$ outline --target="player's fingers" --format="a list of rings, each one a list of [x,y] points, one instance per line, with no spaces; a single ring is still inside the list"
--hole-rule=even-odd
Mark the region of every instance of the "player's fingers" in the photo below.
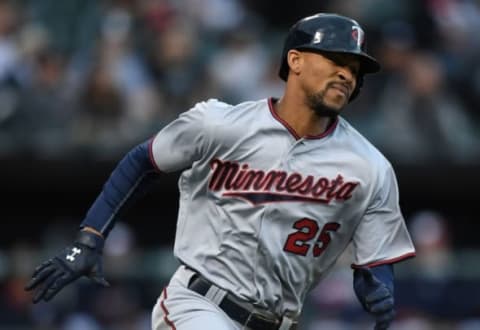
[[[56,272],[48,278],[45,282],[43,286],[38,290],[34,296],[33,301],[33,303],[36,303],[43,299],[44,296],[51,286],[54,284],[57,279],[63,275],[63,272]]]
[[[47,301],[51,300],[58,292],[68,284],[75,280],[77,277],[72,276],[72,274],[68,273],[61,273],[59,277],[52,283],[46,291],[43,297],[44,300]]]
[[[25,291],[29,291],[33,289],[46,280],[56,269],[50,262],[49,264],[44,267],[38,271],[34,277],[29,281],[25,287]]]
[[[34,277],[41,271],[46,267],[52,264],[52,260],[51,259],[44,262],[35,268],[34,273],[33,272],[32,277]]]
[[[376,314],[381,314],[389,311],[393,309],[394,307],[394,302],[393,298],[389,297],[381,301],[379,301],[373,304],[371,304],[370,308],[370,312]]]
[[[388,312],[377,316],[376,319],[376,321],[375,330],[379,330],[388,329],[389,326],[393,320],[395,316],[395,312],[396,311],[392,310]]]
[[[376,323],[374,329],[375,330],[387,330],[390,325],[390,322],[386,323]]]
[[[91,280],[97,284],[98,284],[104,287],[110,287],[110,283],[102,276],[93,276],[95,277],[91,277]]]
[[[105,278],[103,273],[103,269],[101,261],[99,259],[89,276],[90,279],[95,283],[104,287],[110,287],[109,283]]]
[[[383,285],[380,286],[376,289],[368,294],[365,298],[365,302],[370,305],[371,305],[379,301],[392,297],[390,292],[385,285],[381,284]]]

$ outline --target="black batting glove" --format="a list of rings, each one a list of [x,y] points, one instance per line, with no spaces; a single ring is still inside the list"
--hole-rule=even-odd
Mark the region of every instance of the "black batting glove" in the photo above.
[[[355,270],[354,277],[354,289],[357,297],[365,310],[366,311],[374,316],[376,320],[375,330],[382,330],[387,329],[395,317],[394,304],[394,299],[393,294],[384,283],[377,279],[369,268],[361,268]]]
[[[42,300],[47,301],[51,300],[58,292],[68,284],[74,281],[82,276],[86,276],[96,283],[106,287],[110,285],[104,278],[102,267],[102,251],[104,243],[104,239],[98,235],[88,231],[80,231],[76,239],[73,244],[66,247],[62,252],[50,259],[44,262],[36,268],[29,283],[25,286],[25,290],[30,291],[34,290],[33,303],[36,303]]]

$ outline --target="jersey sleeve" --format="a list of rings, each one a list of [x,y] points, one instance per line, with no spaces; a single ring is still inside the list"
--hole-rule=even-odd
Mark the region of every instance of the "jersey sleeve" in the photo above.
[[[197,104],[191,109],[179,115],[179,117],[163,128],[152,140],[150,146],[150,156],[152,161],[159,171],[168,173],[184,169],[190,167],[194,161],[200,159],[206,147],[208,139],[208,133],[206,129],[205,111],[208,106],[208,102],[202,102]]]
[[[353,246],[354,262],[352,266],[354,268],[365,266],[371,267],[389,263],[394,263],[410,257],[415,256],[415,249],[412,242],[399,206],[399,199],[398,186],[393,169],[390,165],[378,180],[376,192],[353,236]]]

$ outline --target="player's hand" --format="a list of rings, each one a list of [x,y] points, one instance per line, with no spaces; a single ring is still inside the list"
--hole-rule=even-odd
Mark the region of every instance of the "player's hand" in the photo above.
[[[33,299],[33,303],[39,302],[40,300],[49,301],[64,287],[82,276],[86,276],[95,282],[103,286],[110,286],[103,276],[102,263],[102,252],[104,240],[101,236],[87,231],[80,231],[77,238],[73,244],[66,247],[62,252],[38,266],[35,270],[30,281],[25,287],[26,291],[36,290]]]
[[[395,315],[394,306],[394,299],[393,295],[384,283],[377,279],[369,268],[361,268],[355,270],[354,279],[354,286],[355,292],[360,302],[365,310],[376,318],[375,330],[380,330],[387,329],[393,320]]]

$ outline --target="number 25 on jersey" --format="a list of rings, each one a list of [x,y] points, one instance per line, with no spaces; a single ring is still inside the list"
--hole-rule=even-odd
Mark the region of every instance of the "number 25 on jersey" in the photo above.
[[[298,230],[288,236],[284,246],[284,251],[285,251],[299,255],[306,256],[311,247],[314,258],[320,256],[329,244],[331,240],[329,232],[333,231],[337,231],[340,226],[340,224],[333,222],[326,223],[323,227],[319,235],[318,233],[320,228],[317,221],[307,218],[303,218],[298,220],[293,224],[293,228]],[[311,241],[316,238],[316,239],[312,246]]]

